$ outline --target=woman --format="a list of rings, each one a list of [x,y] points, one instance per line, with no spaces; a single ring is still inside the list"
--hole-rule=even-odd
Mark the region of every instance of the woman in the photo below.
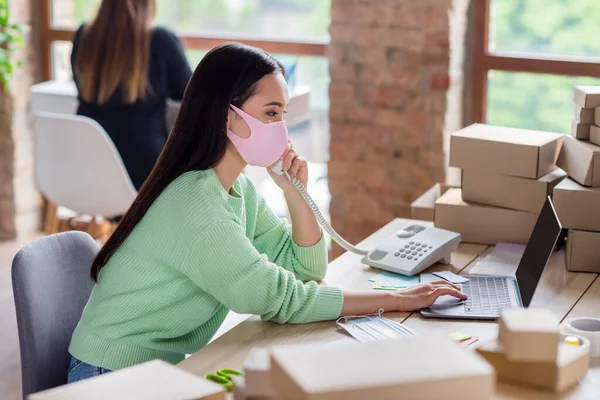
[[[97,283],[71,341],[70,352],[73,357],[68,379],[74,381],[153,359],[177,363],[206,344],[218,329],[229,311],[260,315],[263,319],[281,323],[303,323],[374,312],[378,309],[408,311],[428,306],[438,297],[445,294],[465,299],[456,286],[440,281],[397,292],[346,293],[332,286],[319,286],[315,281],[325,277],[327,262],[325,240],[311,210],[287,178],[269,173],[284,192],[291,218],[291,227],[272,213],[252,184],[241,172],[247,164],[267,166],[282,158],[284,170],[306,184],[308,180],[307,164],[288,141],[282,114],[289,99],[283,68],[274,58],[261,50],[238,44],[218,46],[206,55],[192,76],[173,130],[155,168],[117,229],[99,253],[92,266],[92,276]]]
[[[74,80],[78,89],[80,105],[77,114],[97,120],[111,138],[120,154],[134,186],[138,190],[149,175],[168,137],[165,118],[167,98],[180,101],[191,74],[182,45],[174,33],[164,28],[151,26],[155,11],[155,0],[103,0],[95,18],[89,23],[79,28],[74,37],[71,59]]]

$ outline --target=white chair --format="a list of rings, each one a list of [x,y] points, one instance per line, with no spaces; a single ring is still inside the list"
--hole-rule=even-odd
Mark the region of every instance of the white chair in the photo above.
[[[39,191],[53,204],[67,208],[79,214],[86,214],[92,216],[101,216],[108,219],[124,214],[130,206],[137,194],[119,154],[112,141],[103,128],[95,120],[81,116],[41,112],[35,114],[34,132],[35,152],[35,181]]]

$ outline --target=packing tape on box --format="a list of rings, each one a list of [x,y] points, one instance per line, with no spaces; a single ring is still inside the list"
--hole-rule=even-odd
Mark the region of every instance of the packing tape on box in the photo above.
[[[561,326],[561,332],[568,334],[572,334],[586,338],[590,341],[590,357],[600,357],[600,318],[588,317],[580,317],[569,319]]]

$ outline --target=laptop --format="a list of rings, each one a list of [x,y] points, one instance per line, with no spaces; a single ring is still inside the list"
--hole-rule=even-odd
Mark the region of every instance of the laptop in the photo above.
[[[505,308],[522,307],[529,307],[543,272],[554,250],[562,230],[561,225],[549,196],[545,202],[518,266],[514,277],[510,276],[496,276],[466,275],[469,281],[458,285],[464,293],[468,295],[468,299],[463,301],[450,296],[441,296],[433,305],[420,311],[424,317],[439,318],[482,319],[493,320],[499,318],[501,310]],[[430,281],[438,278],[430,274],[423,274],[420,281]]]

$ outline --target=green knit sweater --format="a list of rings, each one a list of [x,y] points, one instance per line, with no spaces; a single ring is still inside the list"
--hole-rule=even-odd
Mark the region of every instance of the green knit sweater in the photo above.
[[[340,289],[318,285],[313,281],[324,278],[327,265],[325,238],[312,247],[300,247],[293,241],[289,224],[274,215],[246,177],[241,175],[228,194],[213,170],[187,172],[167,187],[104,267],[72,338],[69,350],[72,355],[89,364],[113,370],[155,359],[176,363],[207,344],[222,323],[230,309],[238,313],[258,314],[262,319],[282,323],[304,323],[337,318],[341,312],[343,297]]]

